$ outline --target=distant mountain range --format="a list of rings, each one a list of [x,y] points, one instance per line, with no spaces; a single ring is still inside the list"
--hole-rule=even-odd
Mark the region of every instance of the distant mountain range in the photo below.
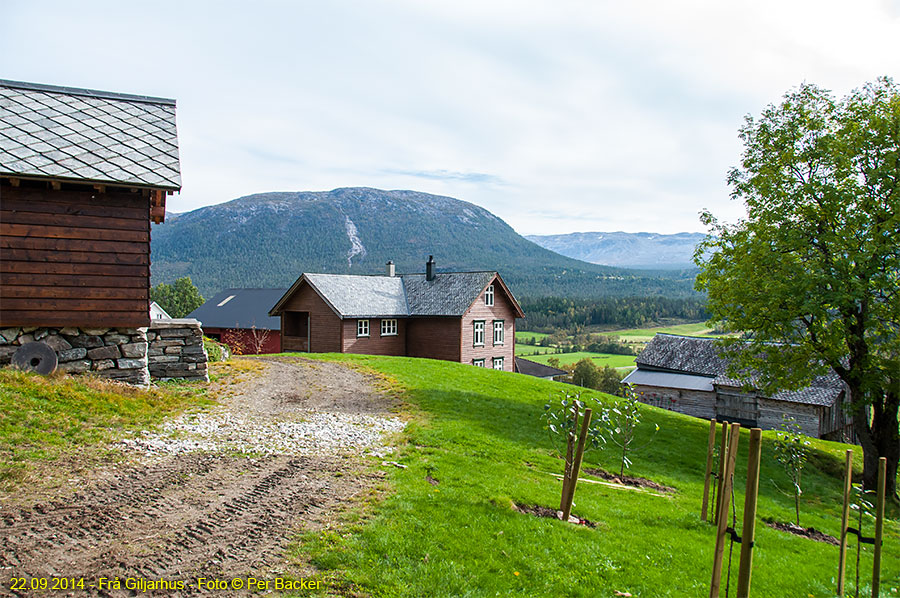
[[[399,273],[422,272],[428,255],[434,255],[438,270],[498,270],[518,296],[536,297],[549,296],[584,298],[603,296],[695,296],[692,273],[639,272],[587,263],[559,255],[520,236],[502,220],[485,209],[460,200],[411,191],[386,191],[368,188],[342,188],[327,192],[278,192],[258,194],[168,217],[166,222],[152,229],[152,269],[153,285],[189,275],[205,296],[227,287],[287,287],[303,272],[375,274],[384,272],[386,261],[393,260]]]
[[[528,235],[524,237],[543,247],[568,257],[592,263],[618,267],[656,270],[689,269],[695,267],[692,260],[695,247],[706,236],[701,233],[658,234],[654,233],[596,232],[585,232],[554,235]]]

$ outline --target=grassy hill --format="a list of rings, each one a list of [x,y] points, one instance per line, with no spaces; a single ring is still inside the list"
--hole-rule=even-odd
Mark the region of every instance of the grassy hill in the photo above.
[[[612,596],[616,595],[697,597],[707,595],[714,543],[714,529],[699,518],[708,423],[648,406],[638,444],[646,444],[655,423],[661,427],[652,443],[634,456],[633,473],[676,488],[674,495],[664,496],[588,483],[579,484],[573,513],[598,523],[594,529],[521,513],[512,509],[512,503],[556,507],[559,502],[561,461],[550,454],[550,445],[538,419],[548,395],[573,387],[523,376],[450,363],[406,358],[321,355],[382,373],[405,401],[412,418],[395,459],[408,468],[385,467],[394,491],[382,502],[351,513],[342,527],[304,536],[294,551],[297,559],[311,561],[339,595],[414,596]],[[758,521],[752,596],[834,596],[837,547],[777,531]],[[814,454],[806,471],[801,523],[835,535],[840,519],[840,459],[845,446],[813,439]],[[773,432],[764,433],[763,466],[760,478],[759,518],[791,521],[793,501],[778,490],[789,487],[783,471],[773,462]],[[900,529],[897,506],[891,505],[883,555],[882,596],[900,592]],[[748,435],[741,437],[735,500],[739,510],[743,501]],[[587,466],[616,469],[616,451],[587,453]],[[863,547],[862,579],[870,579],[871,550]],[[857,449],[854,463],[861,469],[861,455]],[[736,583],[737,547],[732,584]],[[847,570],[852,590],[853,569]]]

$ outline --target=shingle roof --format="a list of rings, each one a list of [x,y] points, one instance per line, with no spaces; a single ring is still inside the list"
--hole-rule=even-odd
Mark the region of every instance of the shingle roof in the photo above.
[[[321,274],[303,274],[306,279],[335,310],[341,317],[369,317],[408,316],[408,310],[402,280],[398,277]]]
[[[748,372],[746,376],[735,378],[728,373],[728,362],[714,338],[704,338],[662,334],[657,334],[635,360],[639,371],[662,371],[710,378],[713,386],[740,387],[746,385],[757,387],[758,372]],[[844,390],[843,384],[834,372],[829,373],[818,377],[807,387],[794,391],[778,391],[771,398],[775,400],[824,406],[831,406]]]
[[[350,318],[462,316],[488,284],[499,275],[495,272],[485,271],[481,272],[440,272],[429,282],[423,274],[388,276],[371,276],[304,273],[272,309],[270,313],[280,313],[279,306],[305,279],[341,317]],[[510,296],[516,308],[519,309],[515,299]]]
[[[568,373],[567,371],[522,358],[517,356],[515,359],[516,372],[523,374],[543,378],[560,376]]]
[[[280,318],[268,316],[268,312],[283,295],[287,289],[232,288],[221,291],[187,316],[199,320],[204,328],[242,328],[249,329],[255,326],[260,329],[271,330],[280,330]]]
[[[433,280],[428,281],[424,274],[403,275],[402,277],[406,291],[410,315],[415,316],[462,316],[476,298],[495,276],[497,272],[460,272],[456,273],[436,273]]]
[[[76,180],[177,190],[181,187],[174,100],[0,80],[0,174],[13,176]]]

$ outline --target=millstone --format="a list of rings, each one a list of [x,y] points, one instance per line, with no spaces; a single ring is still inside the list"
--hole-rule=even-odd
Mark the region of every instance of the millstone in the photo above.
[[[49,346],[42,342],[31,342],[23,345],[16,351],[12,357],[12,365],[20,369],[27,371],[32,371],[44,375],[48,375],[56,370],[58,363],[56,352]]]

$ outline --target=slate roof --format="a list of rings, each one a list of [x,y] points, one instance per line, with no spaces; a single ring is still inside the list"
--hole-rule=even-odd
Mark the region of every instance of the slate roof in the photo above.
[[[715,339],[664,334],[657,334],[635,360],[638,368],[622,382],[696,390],[695,386],[700,382],[694,379],[701,376],[710,380],[710,390],[716,386],[741,387],[747,385],[757,387],[757,373],[751,372],[739,379],[728,374],[728,363]],[[824,406],[831,406],[844,390],[844,386],[834,371],[818,377],[808,386],[795,391],[779,391],[769,398],[775,400]],[[684,379],[668,378],[669,384],[662,384],[663,373],[687,375]],[[646,375],[642,372],[652,372],[653,383],[638,381]]]
[[[259,329],[272,330],[280,330],[280,318],[268,316],[269,309],[282,297],[286,289],[246,288],[232,288],[221,291],[187,316],[199,320],[204,328],[240,328],[249,329],[255,326]]]
[[[374,317],[406,317],[409,313],[402,280],[398,277],[321,274],[303,274],[306,279],[332,307],[340,316],[361,318]]]
[[[438,272],[432,281],[427,281],[424,274],[389,276],[369,276],[304,273],[275,305],[269,313],[276,314],[281,312],[280,306],[299,286],[303,281],[307,281],[334,310],[341,318],[420,317],[461,317],[482,291],[499,274],[489,271],[476,272]],[[516,308],[520,309],[514,298],[510,295]]]
[[[402,275],[411,316],[462,316],[478,295],[491,281],[496,276],[496,272],[479,272],[437,273],[432,281],[426,280],[425,274]]]
[[[0,175],[82,181],[110,184],[180,190],[181,184],[175,113],[175,100],[0,80]]]
[[[523,374],[543,378],[559,376],[569,373],[567,371],[557,368],[522,358],[517,356],[515,359],[516,372]]]

